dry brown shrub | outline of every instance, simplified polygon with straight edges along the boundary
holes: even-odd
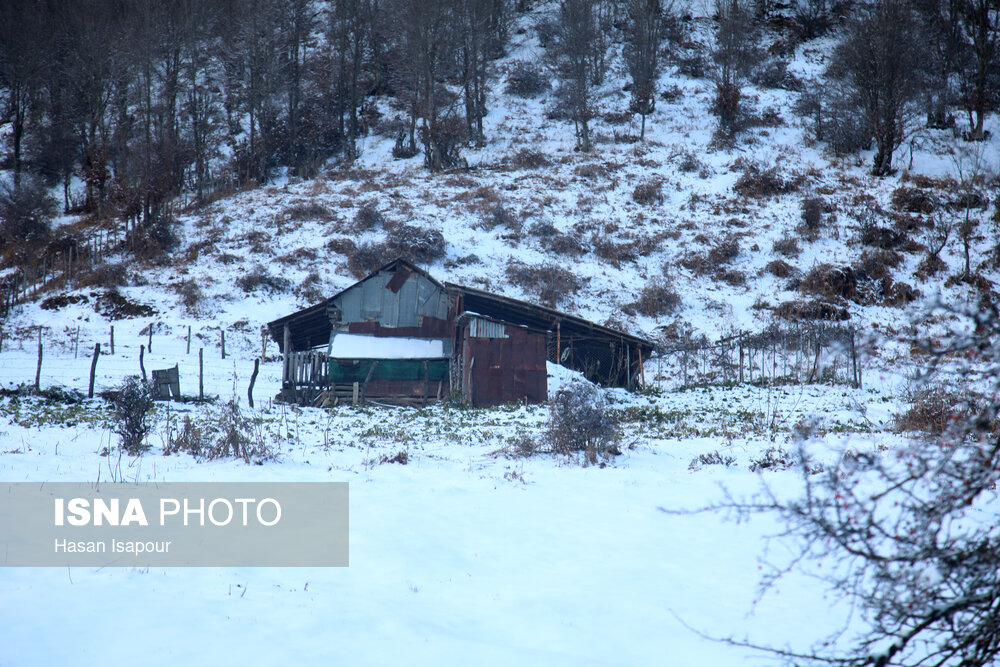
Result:
[[[816,320],[829,321],[841,321],[848,320],[850,316],[846,308],[820,301],[796,301],[782,303],[773,310],[776,317],[792,321]]]
[[[776,168],[762,170],[755,165],[751,165],[739,178],[734,186],[735,192],[742,196],[757,199],[761,199],[792,192],[798,187],[795,183],[784,180],[779,174]]]
[[[112,289],[116,289],[127,284],[127,274],[125,265],[122,263],[107,263],[96,266],[93,270],[80,273],[76,279],[76,287],[94,287]]]
[[[297,204],[287,207],[283,212],[286,218],[290,220],[307,221],[317,221],[328,222],[334,219],[333,215],[326,207],[314,202],[308,203]]]
[[[325,245],[326,249],[334,253],[347,256],[353,253],[357,250],[357,246],[353,239],[345,237],[333,237]]]
[[[585,163],[574,168],[574,174],[583,178],[594,180],[602,179],[608,176],[608,171],[606,167],[600,164],[594,163]]]
[[[707,260],[717,266],[728,263],[737,257],[741,251],[738,242],[732,238],[719,241],[714,247],[710,249],[707,255]]]
[[[830,264],[821,264],[812,268],[801,281],[799,288],[802,293],[815,295],[830,300],[842,299],[847,300],[854,300],[857,296],[857,278],[853,269],[849,266],[834,266]]]
[[[570,271],[556,264],[549,264],[530,266],[517,261],[509,263],[506,269],[506,275],[509,281],[527,291],[536,294],[541,302],[546,306],[554,307],[581,289],[589,279],[582,279]]]
[[[785,261],[780,259],[770,261],[764,268],[763,272],[769,273],[779,278],[787,278],[793,276],[797,271],[792,265]]]
[[[594,253],[602,259],[610,263],[617,268],[620,268],[623,263],[637,261],[639,254],[637,251],[637,245],[635,241],[618,243],[610,239],[605,235],[595,233],[591,236],[590,243]]]
[[[880,280],[891,275],[891,270],[899,267],[903,260],[903,256],[898,252],[891,250],[865,250],[855,265],[856,272],[860,278],[869,278],[875,280]]]
[[[186,311],[190,314],[197,314],[203,297],[203,293],[198,282],[192,279],[188,279],[174,284],[173,287],[179,296]]]
[[[510,232],[519,233],[522,228],[522,222],[521,217],[513,212],[498,201],[498,202],[488,208],[475,227],[487,231],[492,231],[498,227],[500,227]]]
[[[927,254],[919,263],[915,272],[915,276],[921,280],[925,280],[934,275],[947,268],[946,263],[937,255]]]
[[[349,254],[347,264],[349,270],[355,278],[364,278],[380,267],[386,264],[393,259],[387,252],[384,243],[365,243],[358,246]]]
[[[710,275],[715,270],[716,266],[708,260],[706,253],[702,253],[688,252],[683,255],[679,261],[682,266],[698,276]]]
[[[522,149],[516,153],[507,157],[505,161],[509,167],[519,169],[538,169],[551,166],[553,162],[543,153],[529,149]]]
[[[741,271],[733,269],[725,269],[717,272],[715,278],[733,287],[738,287],[746,285],[746,274]]]
[[[637,185],[634,189],[632,194],[632,198],[636,203],[647,206],[660,205],[664,200],[661,183],[657,182],[645,182]]]
[[[649,317],[657,317],[675,312],[682,304],[682,299],[669,280],[661,278],[655,278],[646,284],[636,301],[628,305],[639,313]]]
[[[801,249],[796,238],[792,237],[787,237],[774,241],[772,251],[783,256],[791,258],[798,257],[801,252]]]
[[[938,204],[933,196],[929,193],[920,189],[902,186],[893,191],[891,200],[893,208],[900,211],[911,213],[920,213],[927,214],[932,212],[936,209]]]
[[[887,305],[902,307],[911,303],[918,299],[921,295],[920,291],[905,282],[894,282],[886,290],[884,303]]]
[[[383,214],[378,210],[373,202],[364,202],[358,210],[354,218],[352,228],[357,231],[367,231],[386,227],[386,220]]]
[[[931,436],[940,436],[956,422],[963,421],[980,411],[974,397],[968,393],[960,393],[941,386],[925,387],[914,392],[910,398],[910,407],[895,419],[895,427],[901,431],[921,431]]]

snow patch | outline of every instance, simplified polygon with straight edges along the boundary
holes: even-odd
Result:
[[[366,335],[338,333],[333,336],[330,347],[330,356],[334,358],[393,359],[404,359],[445,357],[443,341],[439,339],[430,339],[395,337],[378,337]]]

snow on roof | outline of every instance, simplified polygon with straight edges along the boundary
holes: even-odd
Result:
[[[413,359],[445,357],[443,340],[437,339],[409,338],[397,337],[378,337],[367,335],[336,333],[331,340],[330,358],[359,359]]]

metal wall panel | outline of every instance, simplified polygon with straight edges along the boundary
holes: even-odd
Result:
[[[504,323],[472,317],[469,322],[469,335],[473,337],[484,338],[509,338]]]

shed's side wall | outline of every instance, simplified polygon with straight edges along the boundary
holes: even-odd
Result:
[[[462,349],[465,387],[464,392],[465,398],[478,407],[497,405],[524,400],[534,403],[541,403],[547,400],[546,346],[544,333],[529,330],[514,326],[502,326],[507,337],[485,337],[469,335],[469,329],[465,329]]]

